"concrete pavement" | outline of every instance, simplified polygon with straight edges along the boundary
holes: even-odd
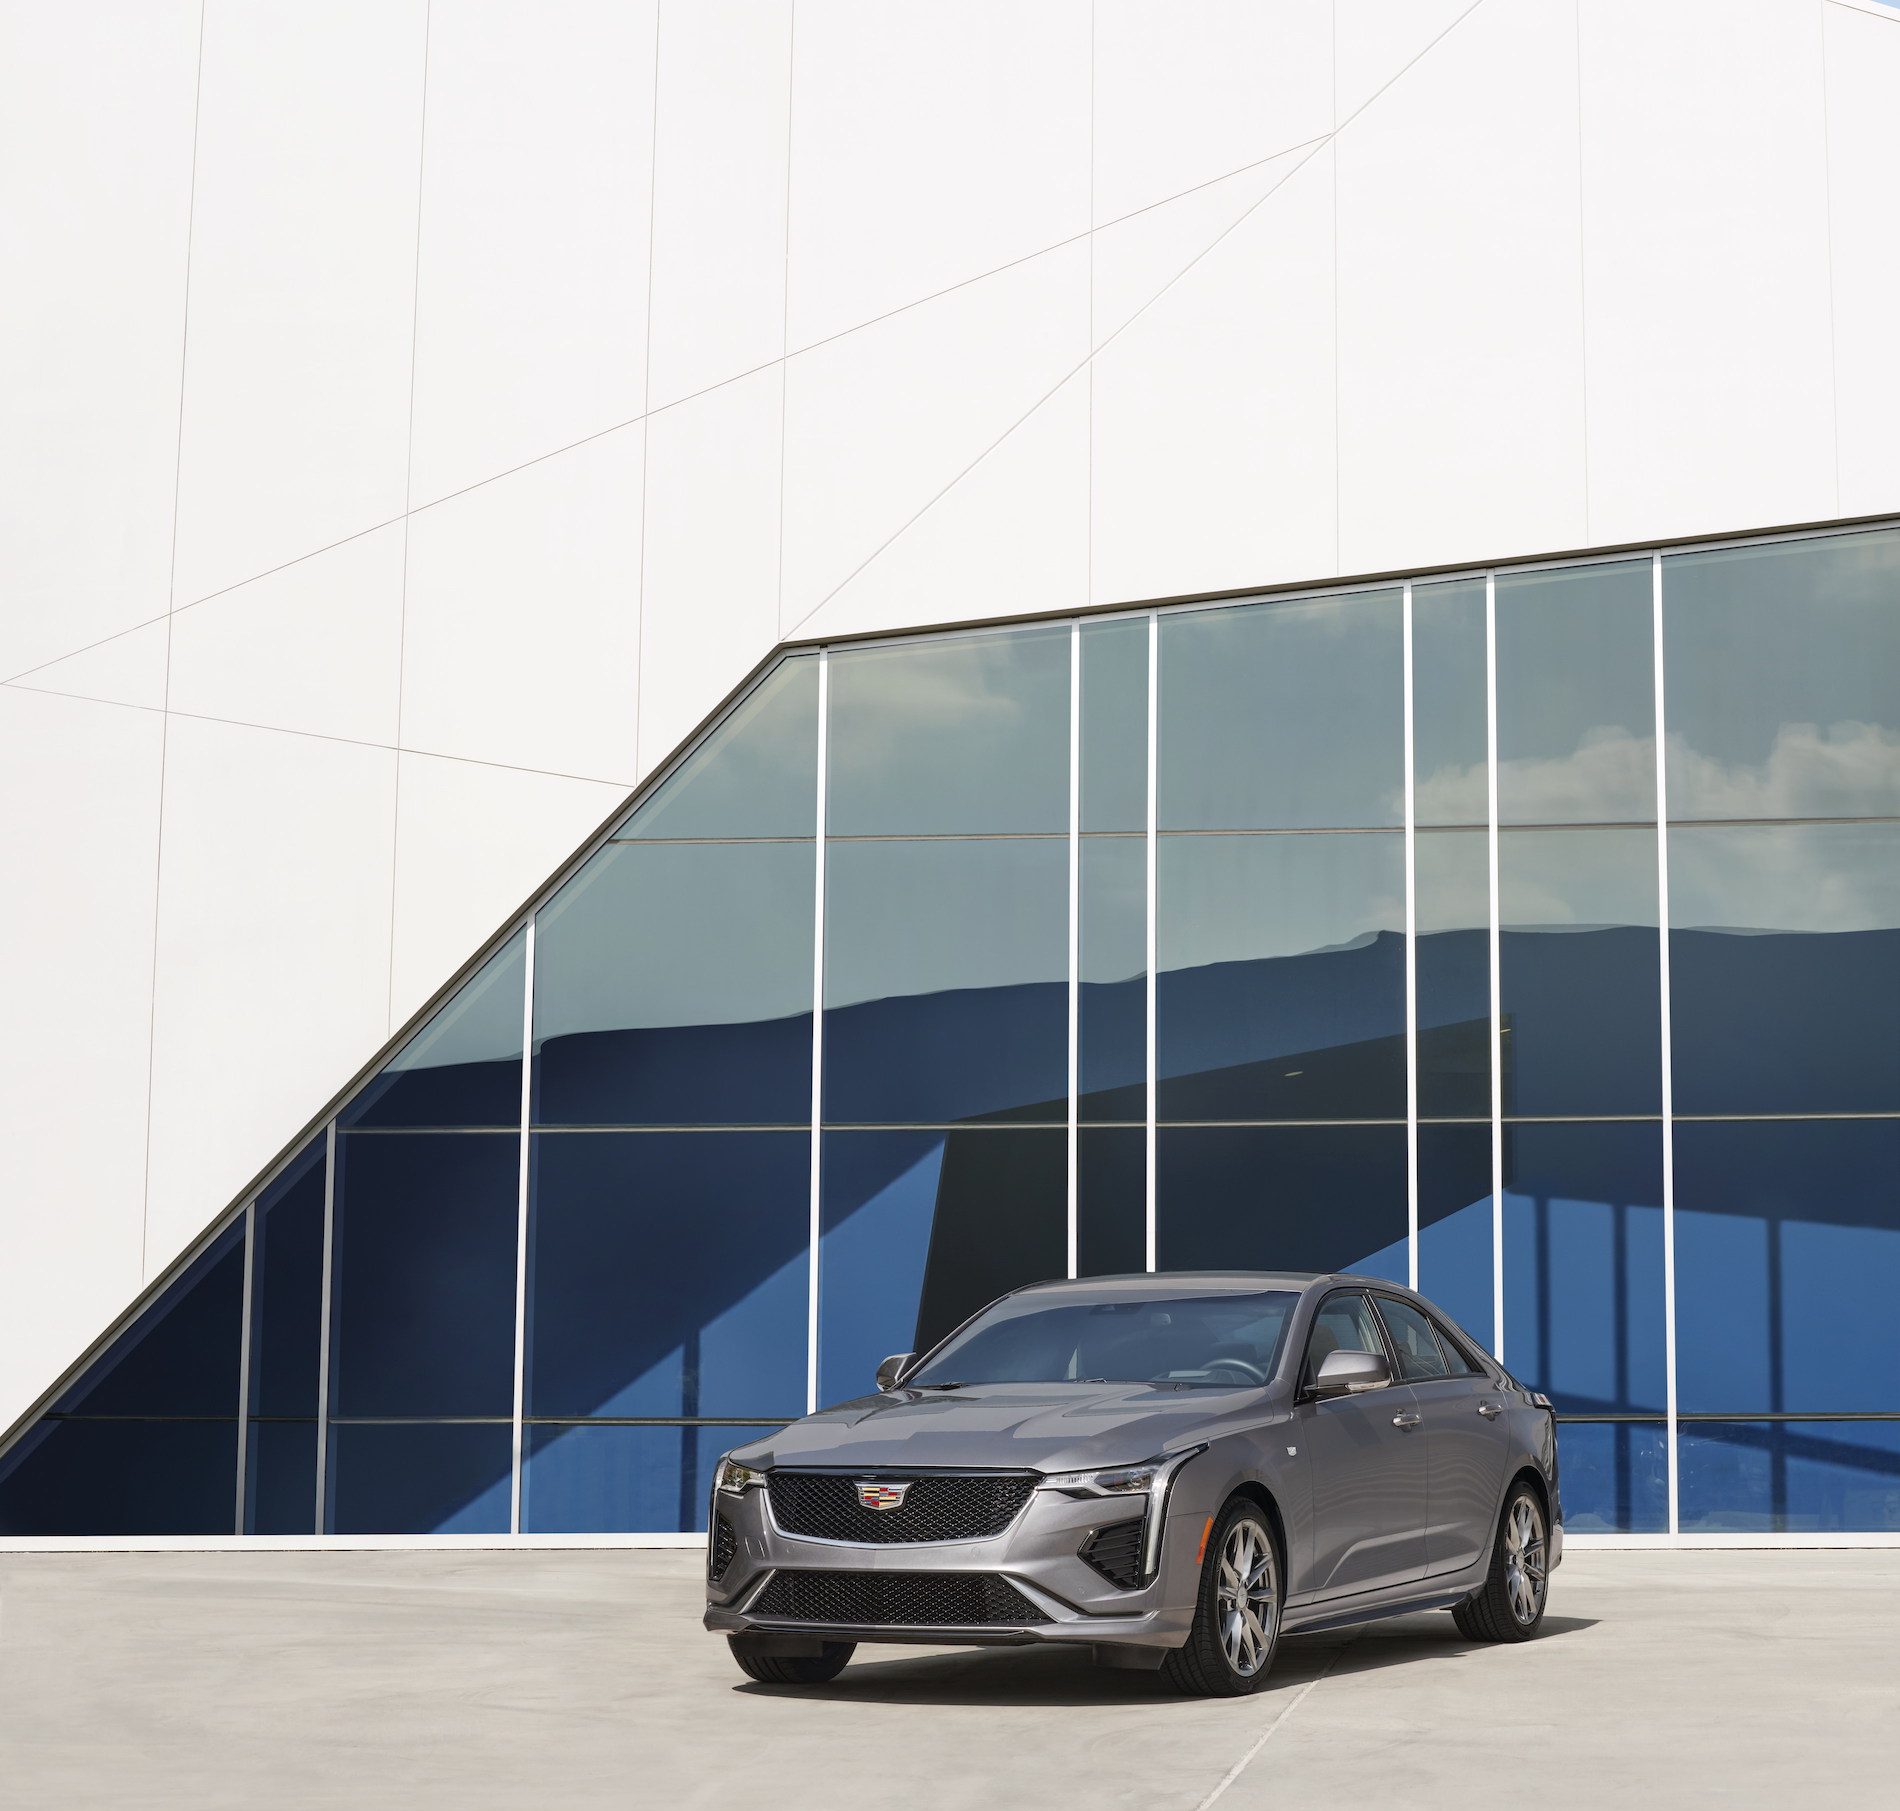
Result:
[[[1900,1780],[1900,1552],[1572,1553],[1556,1577],[1545,1637],[1521,1649],[1466,1644],[1443,1613],[1285,1642],[1268,1689],[1248,1700],[1213,1703],[1173,1699],[1154,1676],[1095,1670],[1063,1655],[865,1648],[835,1686],[801,1694],[749,1685],[699,1627],[696,1552],[547,1552],[0,1555],[0,1803],[24,1808],[273,1807],[771,1806],[771,1811],[993,1811],[1024,1804],[1256,1811],[1268,1806],[1767,1805],[1852,1794],[1851,1802],[1890,1802]]]

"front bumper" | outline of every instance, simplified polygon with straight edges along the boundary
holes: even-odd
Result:
[[[1199,1583],[1201,1538],[1211,1511],[1188,1484],[1192,1462],[1178,1475],[1169,1498],[1155,1579],[1135,1590],[1120,1588],[1081,1557],[1080,1549],[1094,1531],[1131,1519],[1138,1505],[1125,1499],[1073,1498],[1038,1488],[1003,1532],[985,1539],[878,1544],[835,1541],[786,1533],[775,1521],[765,1489],[717,1497],[714,1507],[733,1526],[733,1552],[721,1576],[707,1585],[706,1629],[733,1635],[946,1645],[1095,1644],[1117,1649],[1178,1647],[1187,1638]],[[948,1624],[817,1622],[763,1614],[758,1607],[775,1573],[798,1570],[861,1573],[964,1573],[993,1576],[1012,1586],[1042,1620],[1013,1623]]]

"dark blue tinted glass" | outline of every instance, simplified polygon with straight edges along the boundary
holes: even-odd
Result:
[[[515,1275],[518,1228],[519,1140],[496,1134],[386,1134],[358,1132],[339,1135],[333,1211],[331,1415],[512,1415]]]
[[[1487,1124],[1421,1124],[1418,1133],[1418,1190],[1419,1196],[1418,1289],[1489,1351],[1494,1345],[1494,1291],[1491,1127]]]
[[[925,1350],[971,1314],[1011,1289],[1067,1273],[1067,1135],[1061,1130],[968,1128],[946,1132],[828,1132],[823,1145],[819,1400],[823,1404],[868,1394],[878,1362],[890,1353]]]
[[[1504,1112],[1529,1116],[1648,1114],[1660,1112],[1660,941],[1657,926],[1657,840],[1654,832],[1637,828],[1505,832],[1500,839],[1500,978]]]
[[[525,935],[518,932],[430,1018],[399,1052],[338,1114],[339,1126],[415,1127],[426,1126],[512,1126],[520,1123]]]
[[[615,837],[691,839],[814,835],[816,814],[817,657],[808,655],[785,659],[615,832]]]
[[[1643,1422],[1561,1422],[1558,1431],[1560,1485],[1566,1533],[1661,1532],[1668,1527],[1667,1432],[1664,1425]]]
[[[1219,1269],[1350,1271],[1406,1282],[1408,1226],[1405,1127],[1400,1125],[1342,1128],[1309,1126],[1160,1128],[1157,1153],[1157,1267],[1162,1270]]]
[[[1399,835],[1344,836],[1207,836],[1163,838],[1159,849],[1157,1030],[1160,1117],[1171,1121],[1405,1117],[1403,845]]]
[[[827,828],[831,835],[1065,832],[1069,818],[1069,707],[1071,680],[1071,630],[1061,627],[854,649],[831,655]]]
[[[512,1427],[509,1423],[411,1423],[332,1424],[326,1481],[326,1533],[355,1534],[506,1533],[510,1523]]]
[[[1679,1408],[1686,1413],[1892,1411],[1900,1402],[1900,1141],[1900,1120],[1814,1120],[1743,1123],[1678,1122],[1675,1131],[1675,1266]]]
[[[1886,1112],[1900,1104],[1900,824],[1672,828],[1669,835],[1674,1109],[1679,1113]]]
[[[1510,824],[1654,821],[1656,814],[1652,576],[1648,560],[1499,576],[1496,581],[1496,641],[1499,822]]]
[[[251,1421],[246,1437],[245,1533],[287,1535],[314,1533],[316,1521],[315,1481],[318,1435],[315,1421]]]
[[[1080,824],[1084,831],[1141,831],[1147,822],[1147,706],[1149,626],[1146,617],[1083,625],[1080,632],[1081,690],[1080,758]]]
[[[1659,1124],[1600,1124],[1506,1126],[1504,1136],[1504,1292],[1503,1361],[1530,1387],[1549,1393],[1561,1413],[1660,1411],[1666,1398],[1661,1143]]]
[[[1886,530],[1666,557],[1663,572],[1669,812],[1681,818],[1900,816],[1900,532]]]
[[[252,1315],[247,1411],[252,1415],[313,1417],[317,1414],[326,1139],[320,1134],[259,1197],[254,1212],[251,1301]]]
[[[1479,579],[1416,585],[1413,592],[1414,822],[1419,825],[1482,824],[1488,820],[1485,582]]]
[[[1421,835],[1415,840],[1415,889],[1418,1112],[1423,1119],[1490,1116],[1491,977],[1490,973],[1488,840],[1484,832],[1460,831]]]
[[[235,1515],[237,1420],[189,1421],[46,1418],[30,1430],[0,1460],[0,1536],[54,1535],[86,1536],[230,1535]]]
[[[52,1413],[91,1416],[236,1416],[238,1408],[244,1253],[243,1220],[239,1218],[107,1348],[53,1406]]]
[[[777,1432],[777,1426],[629,1426],[584,1424],[535,1424],[527,1427],[522,1488],[522,1529],[528,1533],[655,1532],[704,1532],[714,1467],[726,1452]]]
[[[531,1415],[671,1417],[798,1414],[804,1410],[809,1278],[809,1132],[692,1133],[539,1133],[533,1151],[526,1402]]]
[[[537,918],[535,967],[536,1123],[633,1125],[809,1123],[815,845],[808,843],[667,844],[622,843],[600,851]]]
[[[1164,829],[1267,829],[1396,826],[1403,822],[1403,676],[1400,592],[1380,592],[1315,600],[1227,607],[1167,616],[1160,623],[1158,815]]]
[[[1146,1269],[1146,1132],[1144,1127],[1085,1127],[1078,1132],[1077,1169],[1077,1228],[1078,1274],[1109,1275],[1136,1272]]]
[[[1684,1533],[1726,1531],[1785,1534],[1900,1532],[1900,1421],[1690,1422],[1679,1426],[1679,1519]]]
[[[1079,848],[1079,898],[1078,1117],[1085,1122],[1146,1119],[1146,893],[1147,845],[1144,837],[1084,837]]]
[[[999,1117],[1067,1120],[1068,845],[1065,838],[833,842],[827,853],[825,1117],[828,1123],[930,1123]]]

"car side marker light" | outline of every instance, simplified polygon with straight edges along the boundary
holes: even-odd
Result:
[[[1204,1526],[1197,1551],[1196,1562],[1197,1567],[1203,1563],[1206,1549],[1215,1518],[1209,1515]]]

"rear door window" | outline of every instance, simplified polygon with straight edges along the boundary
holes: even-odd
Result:
[[[1410,1382],[1443,1378],[1454,1374],[1426,1316],[1408,1304],[1393,1298],[1380,1296],[1379,1309],[1396,1351],[1401,1379]]]

